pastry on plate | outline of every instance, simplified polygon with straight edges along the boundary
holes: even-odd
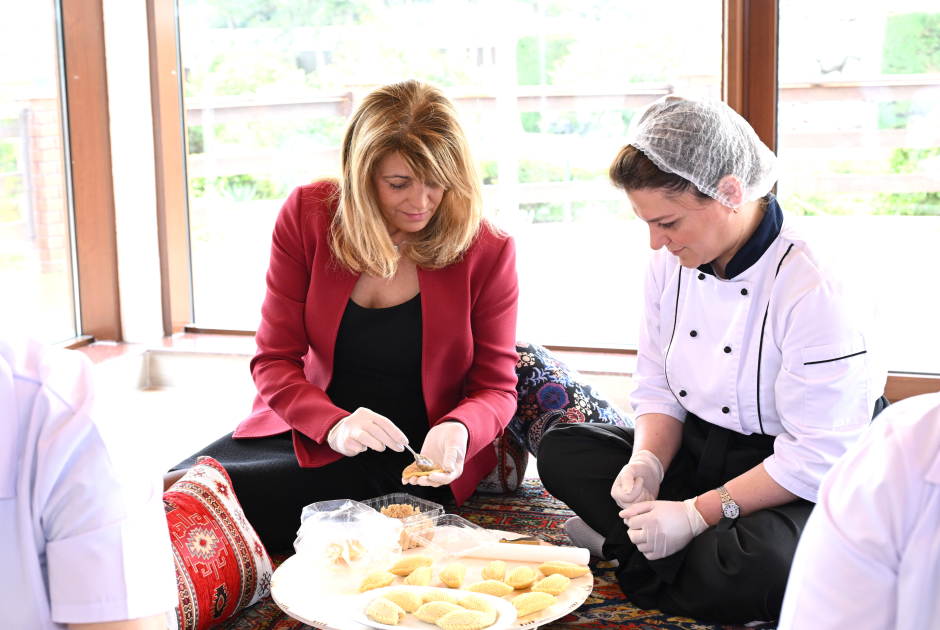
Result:
[[[517,614],[520,618],[543,610],[556,603],[557,599],[552,595],[542,592],[529,592],[521,594],[513,599],[511,603],[517,610]]]
[[[370,603],[366,610],[366,614],[377,622],[388,625],[396,625],[405,619],[405,611],[393,602],[384,598],[377,598]]]

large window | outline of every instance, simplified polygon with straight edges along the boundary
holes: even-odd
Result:
[[[76,337],[75,301],[73,295],[72,254],[64,163],[58,71],[56,22],[52,0],[6,4],[0,22],[0,304],[0,330],[32,335],[49,343]]]
[[[519,337],[540,343],[604,346],[635,345],[639,325],[642,276],[649,250],[646,226],[634,218],[623,196],[607,184],[606,172],[637,109],[670,92],[721,97],[722,3],[718,0],[659,3],[617,0],[586,3],[573,0],[452,0],[448,1],[290,0],[266,4],[244,0],[180,0],[180,39],[184,77],[195,323],[204,328],[254,329],[258,326],[273,221],[289,190],[335,169],[342,129],[357,101],[374,86],[415,76],[444,88],[461,110],[482,172],[486,209],[517,238],[521,290]]]
[[[940,242],[940,10],[936,2],[912,0],[886,2],[783,0],[780,7],[778,150],[782,166],[778,189],[782,207],[795,214],[810,235],[837,248],[879,302],[891,370],[940,373],[940,335],[936,331],[937,308],[940,303],[940,264],[937,260],[937,247]]]

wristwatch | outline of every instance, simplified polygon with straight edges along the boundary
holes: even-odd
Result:
[[[716,489],[721,499],[723,516],[728,518],[735,519],[739,517],[740,513],[740,508],[734,501],[723,484]]]

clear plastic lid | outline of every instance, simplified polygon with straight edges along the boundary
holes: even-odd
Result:
[[[422,545],[415,539],[409,534],[419,529],[426,529],[430,527],[432,520],[442,515],[445,510],[442,505],[421,499],[406,493],[393,493],[365,501],[363,504],[389,517],[399,519],[403,526],[400,542],[403,551]]]
[[[430,526],[412,530],[408,533],[421,545],[436,551],[446,558],[452,559],[466,556],[482,548],[490,546],[498,541],[497,535],[459,516],[451,514],[445,514],[431,520]]]

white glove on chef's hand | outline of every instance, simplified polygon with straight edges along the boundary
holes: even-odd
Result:
[[[377,451],[384,451],[386,447],[399,452],[405,449],[400,445],[408,443],[408,439],[402,431],[389,419],[365,408],[359,408],[351,415],[337,422],[330,431],[327,438],[328,444],[333,450],[345,456],[354,456],[370,448]]]
[[[663,466],[657,456],[648,450],[643,450],[633,453],[629,462],[621,471],[614,481],[611,491],[611,495],[620,508],[626,508],[636,503],[656,500],[664,474]]]
[[[461,423],[456,421],[447,421],[439,424],[430,429],[424,441],[420,454],[425,455],[448,472],[431,474],[426,476],[416,476],[401,479],[403,484],[408,484],[437,487],[442,485],[449,484],[462,475],[469,437],[467,428]]]
[[[686,547],[693,539],[707,529],[707,525],[695,506],[695,497],[682,502],[666,501],[657,501],[637,503],[619,513],[629,527],[628,534],[631,540],[648,560],[657,560],[671,555]]]

